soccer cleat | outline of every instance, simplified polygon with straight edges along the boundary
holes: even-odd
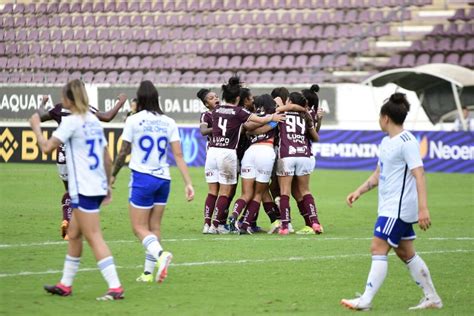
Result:
[[[295,231],[290,221],[288,224],[288,227],[289,233],[295,233]]]
[[[269,230],[268,233],[269,234],[277,233],[279,228],[280,228],[281,224],[280,220],[275,220],[271,225]]]
[[[53,294],[54,295],[64,296],[68,296],[72,295],[72,287],[69,287],[64,285],[60,283],[55,284],[57,285],[44,285],[44,289],[49,293]]]
[[[262,227],[255,225],[256,226],[252,226],[250,227],[253,234],[264,233],[266,233],[266,231],[262,229]]]
[[[218,234],[229,234],[230,232],[228,228],[227,229],[226,225],[220,224],[217,228]]]
[[[173,257],[171,253],[169,252],[163,251],[165,252],[162,252],[158,260],[158,270],[155,278],[155,282],[162,283],[167,276],[167,271],[168,267],[170,264]]]
[[[312,226],[312,230],[313,230],[315,234],[321,234],[323,233],[323,229],[322,225],[321,225],[317,223],[313,223]]]
[[[240,228],[239,231],[239,235],[252,235],[253,233],[252,229],[249,227],[247,227],[247,229]]]
[[[153,275],[150,273],[146,274],[145,272],[138,277],[136,279],[137,282],[143,282],[148,283],[153,282]]]
[[[287,228],[281,228],[280,226],[278,233],[280,235],[289,235],[289,229]]]
[[[296,234],[300,235],[313,234],[314,234],[313,228],[308,226],[306,226],[301,229],[297,231],[296,230]]]
[[[232,233],[237,233],[239,231],[236,227],[236,220],[235,218],[231,216],[228,220],[229,222],[228,227],[229,225],[229,231]]]
[[[370,303],[363,303],[361,302],[361,298],[357,298],[353,299],[342,299],[341,301],[341,305],[343,305],[345,307],[353,310],[366,311],[370,310],[372,307]]]
[[[209,228],[210,228],[209,224],[205,223],[203,227],[203,229],[202,233],[204,234],[208,234],[209,232]]]
[[[64,240],[68,240],[67,231],[69,224],[70,223],[66,220],[63,220],[60,227],[61,235],[61,236]]]
[[[441,299],[437,295],[437,297],[433,299],[429,299],[428,297],[424,297],[422,298],[417,306],[410,307],[409,310],[413,310],[432,309],[441,309],[443,306]]]
[[[124,299],[124,291],[122,287],[118,287],[120,288],[109,289],[107,293],[104,295],[95,299],[98,301],[106,301],[119,300]]]

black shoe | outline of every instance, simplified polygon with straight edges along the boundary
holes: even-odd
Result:
[[[124,299],[124,290],[120,287],[121,288],[113,289],[109,289],[109,291],[103,296],[95,298],[99,301],[118,300]]]
[[[59,283],[55,285],[44,285],[44,289],[49,293],[54,295],[65,296],[70,296],[72,293],[72,287],[68,287],[63,285],[60,283]]]
[[[229,221],[228,227],[229,225],[229,229],[231,233],[234,233],[238,231],[235,224],[236,223],[236,219],[233,217],[231,217],[227,220]]]

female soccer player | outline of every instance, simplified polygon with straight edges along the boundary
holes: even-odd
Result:
[[[278,114],[262,117],[256,115],[241,107],[237,106],[240,100],[241,85],[239,77],[232,77],[227,84],[222,85],[223,99],[226,103],[218,105],[212,114],[213,127],[211,143],[207,155],[205,169],[207,182],[212,183],[219,182],[219,194],[214,212],[212,224],[209,230],[210,234],[229,233],[220,222],[226,219],[225,214],[225,210],[229,205],[229,198],[232,188],[237,182],[237,159],[236,148],[239,141],[242,126],[245,122],[250,121],[263,124],[273,121],[279,122],[284,119],[284,115]]]
[[[270,180],[275,159],[275,152],[273,147],[274,141],[276,123],[272,126],[265,125],[261,131],[258,129],[250,133],[250,146],[245,152],[242,162],[241,174],[242,180],[242,194],[237,201],[232,214],[229,219],[229,225],[233,231],[235,228],[236,222],[243,209],[247,206],[247,211],[239,230],[240,234],[252,234],[253,232],[251,225],[256,219],[259,210],[263,195],[268,191],[268,184]],[[255,101],[255,105],[260,113],[266,115],[270,115],[274,113],[276,104],[272,97],[268,94],[257,97]]]
[[[311,153],[307,134],[307,130],[312,140],[316,141],[320,138],[314,129],[311,117],[306,112],[286,112],[286,121],[279,123],[279,142],[277,168],[277,174],[280,187],[280,206],[281,226],[279,230],[279,234],[284,235],[289,235],[290,208],[289,197],[291,193],[292,181],[295,176],[298,187],[302,196],[311,196],[309,189],[309,177],[314,167],[313,161],[310,157]],[[287,106],[297,105],[306,106],[307,101],[301,93],[297,92],[291,92],[287,102]],[[317,233],[321,229],[317,221],[316,211],[314,206],[309,208],[310,218],[314,232]],[[307,204],[310,205],[310,200]]]
[[[415,137],[409,132],[404,130],[403,125],[410,106],[403,93],[394,93],[382,107],[380,111],[379,123],[382,131],[388,134],[381,142],[379,162],[373,174],[358,188],[347,196],[346,201],[350,207],[362,195],[379,185],[378,217],[375,225],[371,248],[372,262],[365,291],[361,297],[353,299],[342,299],[341,304],[351,309],[358,310],[369,310],[373,299],[385,279],[388,269],[387,255],[392,248],[400,259],[405,263],[413,279],[423,290],[424,296],[419,304],[408,309],[415,310],[433,308],[442,308],[442,302],[434,287],[428,267],[420,256],[416,253],[413,242],[416,237],[412,225],[417,222],[422,230],[428,229],[431,225],[430,216],[427,204],[427,198],[423,164],[420,154],[419,145]]]
[[[61,237],[66,240],[68,239],[67,232],[72,213],[71,200],[68,190],[68,174],[66,164],[66,156],[65,145],[61,144],[58,148],[57,157],[57,164],[59,175],[64,185],[66,191],[61,200],[63,219],[61,225]],[[43,96],[42,104],[38,111],[42,123],[43,122],[53,120],[60,124],[63,117],[70,115],[71,112],[67,109],[65,109],[61,103],[56,104],[51,110],[47,111],[43,108],[49,99],[47,95]],[[124,94],[120,94],[116,104],[112,109],[107,112],[101,112],[96,108],[90,105],[89,106],[89,111],[97,116],[100,121],[109,122],[114,118],[127,100],[127,96]]]
[[[152,282],[153,278],[152,274],[156,263],[158,263],[158,270],[155,277],[156,282],[161,282],[167,277],[167,270],[172,258],[172,253],[164,251],[159,241],[161,226],[161,222],[169,194],[171,181],[169,167],[167,160],[167,148],[169,144],[178,168],[182,175],[185,185],[185,197],[190,202],[194,196],[194,191],[185,161],[183,157],[177,125],[174,120],[163,114],[159,104],[159,93],[151,81],[142,81],[137,92],[137,100],[140,111],[126,120],[122,136],[122,147],[113,167],[113,182],[124,163],[127,155],[131,152],[131,158],[129,166],[132,171],[130,185],[129,208],[132,227],[135,234],[140,240],[146,250],[145,271],[136,281]]]
[[[208,148],[211,140],[212,130],[212,112],[219,103],[219,99],[216,93],[208,89],[200,89],[197,94],[197,97],[202,101],[204,105],[208,110],[201,115],[200,122],[200,131],[202,136],[207,136],[207,146],[206,151]],[[218,181],[213,183],[208,183],[208,193],[205,201],[204,212],[204,224],[202,232],[203,234],[207,234],[211,223],[212,216],[215,206],[219,189],[219,185]]]
[[[89,111],[88,98],[84,85],[80,80],[72,80],[63,89],[62,102],[64,108],[71,111],[71,115],[64,117],[58,128],[49,139],[44,139],[40,126],[40,117],[37,112],[30,118],[30,124],[36,136],[40,149],[45,153],[50,153],[61,144],[66,144],[68,176],[68,187],[72,202],[72,217],[68,231],[69,238],[68,245],[68,250],[65,261],[62,279],[55,285],[47,285],[43,287],[48,293],[64,296],[71,296],[73,280],[78,270],[83,247],[82,239],[83,235],[92,249],[100,270],[109,287],[108,292],[97,300],[113,300],[124,299],[123,292],[116,270],[114,260],[108,247],[103,238],[100,226],[99,209],[102,202],[110,201],[111,193],[109,183],[111,161],[106,149],[107,141],[104,135],[103,129],[97,117]]]

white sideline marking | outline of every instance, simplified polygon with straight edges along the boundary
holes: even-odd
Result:
[[[218,261],[218,260],[199,262],[170,263],[172,267],[179,267],[202,266],[208,265],[237,264],[254,264],[274,262],[308,261],[323,260],[328,260],[359,257],[370,257],[369,253],[359,254],[332,255],[305,257],[297,257],[261,259],[251,259],[229,260]],[[0,278],[11,277],[36,275],[57,274],[62,273],[62,270],[46,270],[48,271],[32,272],[24,271],[26,272],[0,274]],[[421,251],[416,253],[427,255],[430,254],[463,253],[473,253],[474,249],[458,249],[454,250]],[[129,266],[127,267],[117,266],[117,269],[135,269],[142,268],[142,264],[137,266]],[[98,268],[85,268],[77,270],[80,272],[98,271]],[[388,254],[391,256],[396,255],[393,253]]]
[[[286,241],[301,240],[324,241],[333,241],[356,240],[371,240],[373,237],[319,237],[315,236],[309,237],[297,237],[295,238],[279,237],[274,238],[270,237],[256,237],[248,236],[242,237],[235,235],[237,236],[227,237],[194,238],[172,239],[163,239],[162,242],[177,242],[200,241],[238,241],[242,240],[257,241]],[[67,241],[45,241],[47,242],[31,243],[5,244],[0,244],[0,249],[19,247],[31,247],[59,245],[67,245]],[[457,241],[473,241],[474,237],[432,237],[430,238],[423,238],[423,240],[427,240],[446,241],[450,240]],[[134,240],[108,240],[107,243],[141,243],[136,239]]]

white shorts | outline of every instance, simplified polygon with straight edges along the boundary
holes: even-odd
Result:
[[[237,183],[237,168],[238,164],[236,151],[232,149],[210,147],[208,151],[205,164],[206,183],[217,183],[228,185],[232,185]]]
[[[67,166],[66,164],[62,164],[56,163],[60,179],[64,181],[68,181],[68,171]]]
[[[277,176],[302,176],[311,174],[314,168],[314,160],[311,159],[311,157],[288,157],[284,158],[279,158],[277,162]]]
[[[272,146],[260,145],[251,145],[246,151],[242,160],[241,177],[245,179],[254,179],[261,183],[269,183],[271,177],[275,159],[276,155],[274,150]]]

